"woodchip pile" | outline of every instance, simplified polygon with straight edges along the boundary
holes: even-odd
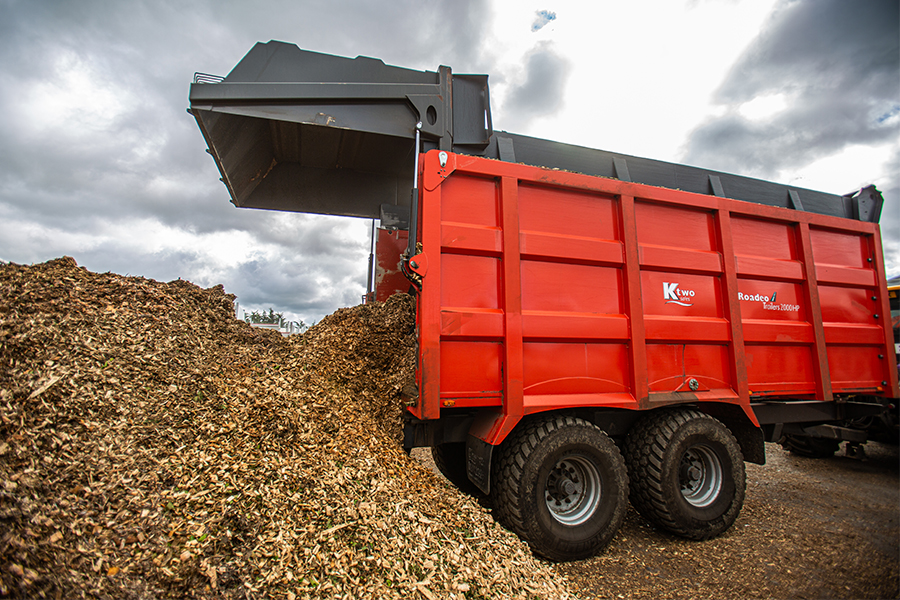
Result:
[[[0,265],[0,597],[127,598],[569,598],[565,580],[531,555],[526,545],[495,523],[481,506],[411,459],[400,447],[401,389],[411,376],[414,353],[412,298],[398,295],[386,302],[339,310],[303,335],[285,339],[273,332],[255,329],[233,317],[233,299],[219,286],[204,290],[182,280],[162,283],[147,279],[89,272],[66,257],[35,266]]]

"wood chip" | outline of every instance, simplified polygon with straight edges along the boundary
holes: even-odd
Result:
[[[407,456],[401,447],[401,390],[410,380],[415,359],[413,301],[408,295],[335,312],[304,334],[287,339],[234,319],[234,299],[219,286],[205,290],[181,280],[164,283],[142,278],[91,273],[66,257],[39,265],[0,265],[0,421],[4,445],[0,457],[0,509],[5,529],[0,534],[0,596],[43,597],[268,598],[434,598],[572,598],[566,579],[533,557],[525,543],[495,523],[486,509]]]

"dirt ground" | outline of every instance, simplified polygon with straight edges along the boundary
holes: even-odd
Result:
[[[585,599],[677,598],[855,599],[900,597],[900,460],[897,447],[869,442],[865,461],[846,457],[843,449],[832,459],[809,459],[794,456],[775,444],[767,444],[767,465],[747,464],[747,497],[739,519],[724,536],[704,542],[690,542],[656,530],[631,508],[620,531],[602,554],[584,561],[555,565],[555,569],[569,578],[572,590]],[[428,461],[419,450],[415,455]]]
[[[846,458],[843,449],[834,458],[822,460],[796,457],[774,444],[767,444],[767,466],[747,464],[747,499],[738,521],[723,537],[703,542],[689,542],[655,530],[632,509],[622,529],[604,553],[590,560],[558,566],[558,570],[572,578],[573,588],[586,598],[765,598],[782,599],[897,598],[900,554],[900,497],[898,447],[868,443],[866,460]]]

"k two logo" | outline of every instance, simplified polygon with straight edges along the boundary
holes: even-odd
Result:
[[[663,282],[663,287],[664,299],[667,304],[673,303],[682,306],[692,306],[695,293],[693,290],[685,290],[679,288],[679,283],[675,283]]]

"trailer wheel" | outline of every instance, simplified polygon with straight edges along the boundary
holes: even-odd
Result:
[[[781,447],[795,455],[810,458],[831,458],[840,447],[840,441],[831,439],[789,434],[780,441]]]
[[[736,439],[722,423],[706,414],[691,410],[666,410],[648,415],[633,428],[626,439],[626,453],[631,484],[631,504],[646,518],[656,525],[679,536],[699,540],[715,537],[728,529],[735,521],[742,507],[745,493],[745,474],[743,457]]]
[[[597,427],[579,418],[556,416],[537,419],[521,427],[502,444],[495,459],[491,494],[495,515],[500,522],[527,541],[535,553],[551,560],[563,561],[581,559],[594,555],[609,542],[622,523],[627,507],[628,482],[624,459],[613,441]]]
[[[432,447],[432,457],[439,471],[462,492],[477,498],[481,498],[485,496],[477,486],[469,480],[466,467],[466,442],[455,442],[437,445]]]

